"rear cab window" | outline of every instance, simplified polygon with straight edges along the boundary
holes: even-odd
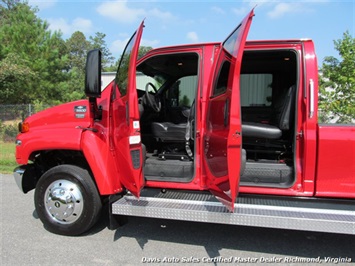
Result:
[[[272,100],[272,82],[273,78],[272,74],[265,73],[263,74],[241,74],[240,82],[241,104],[242,107],[262,107],[271,106]]]

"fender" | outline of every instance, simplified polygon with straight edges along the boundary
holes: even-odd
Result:
[[[17,185],[24,194],[35,188],[37,182],[41,175],[41,174],[33,164],[28,164],[29,160],[34,160],[36,154],[42,151],[55,150],[67,150],[80,151],[80,142],[82,131],[74,127],[57,129],[53,128],[37,127],[35,131],[28,132],[17,136],[16,145],[16,162],[21,165],[14,170],[14,175]]]
[[[61,150],[65,149],[70,150],[80,150],[80,143],[82,132],[83,131],[74,127],[69,128],[51,129],[41,128],[43,129],[36,129],[36,131],[26,133],[18,135],[17,139],[16,154],[16,159],[18,164],[27,164],[30,157],[33,152],[44,150]]]
[[[110,150],[109,144],[103,133],[97,133],[90,131],[84,131],[82,135],[81,144],[81,149],[88,163],[89,164],[99,191],[100,195],[109,195],[119,193],[123,190],[122,186],[119,180],[119,173],[117,173],[115,169],[117,169],[115,160]],[[97,136],[100,134],[102,137]]]

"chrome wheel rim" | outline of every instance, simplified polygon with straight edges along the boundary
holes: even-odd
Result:
[[[70,181],[66,180],[57,180],[50,184],[46,190],[45,194],[44,199],[45,208],[50,217],[57,222],[63,224],[70,224],[76,221],[81,215],[83,211],[84,200],[82,194],[78,185]]]

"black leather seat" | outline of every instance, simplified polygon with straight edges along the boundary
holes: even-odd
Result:
[[[193,138],[191,135],[193,134],[192,126],[193,128],[193,122],[195,115],[195,102],[194,100],[190,108],[182,111],[184,116],[185,116],[187,121],[183,123],[176,124],[171,122],[152,122],[152,128],[153,136],[160,141],[165,142],[185,142]]]
[[[242,129],[243,137],[257,138],[262,139],[281,139],[283,131],[289,130],[293,122],[294,112],[294,107],[296,86],[294,85],[289,88],[289,89],[284,91],[280,96],[276,98],[273,107],[272,120],[271,118],[270,124],[266,124],[251,122],[242,122]]]
[[[279,139],[282,135],[282,131],[277,127],[272,125],[259,123],[249,122],[243,122],[242,127],[243,138],[244,137],[262,138],[271,139]]]
[[[153,136],[159,140],[163,142],[185,142],[185,138],[186,132],[187,123],[173,124],[175,123],[167,122],[153,122],[152,124],[152,128]]]

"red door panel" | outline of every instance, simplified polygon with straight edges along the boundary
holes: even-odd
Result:
[[[211,95],[207,105],[206,132],[204,137],[207,184],[210,190],[230,211],[234,211],[234,203],[236,199],[238,190],[240,173],[241,159],[241,123],[240,90],[239,86],[240,78],[240,73],[242,57],[246,39],[254,13],[252,10],[220,46],[219,50],[219,54],[210,84]]]
[[[111,125],[110,137],[111,151],[117,162],[117,166],[118,178],[125,188],[138,198],[140,194],[140,191],[144,184],[144,178],[142,169],[143,159],[139,120],[139,116],[138,101],[136,89],[136,65],[140,41],[144,25],[142,22],[139,28],[133,35],[127,45],[121,58],[115,81],[115,88],[111,97]]]

